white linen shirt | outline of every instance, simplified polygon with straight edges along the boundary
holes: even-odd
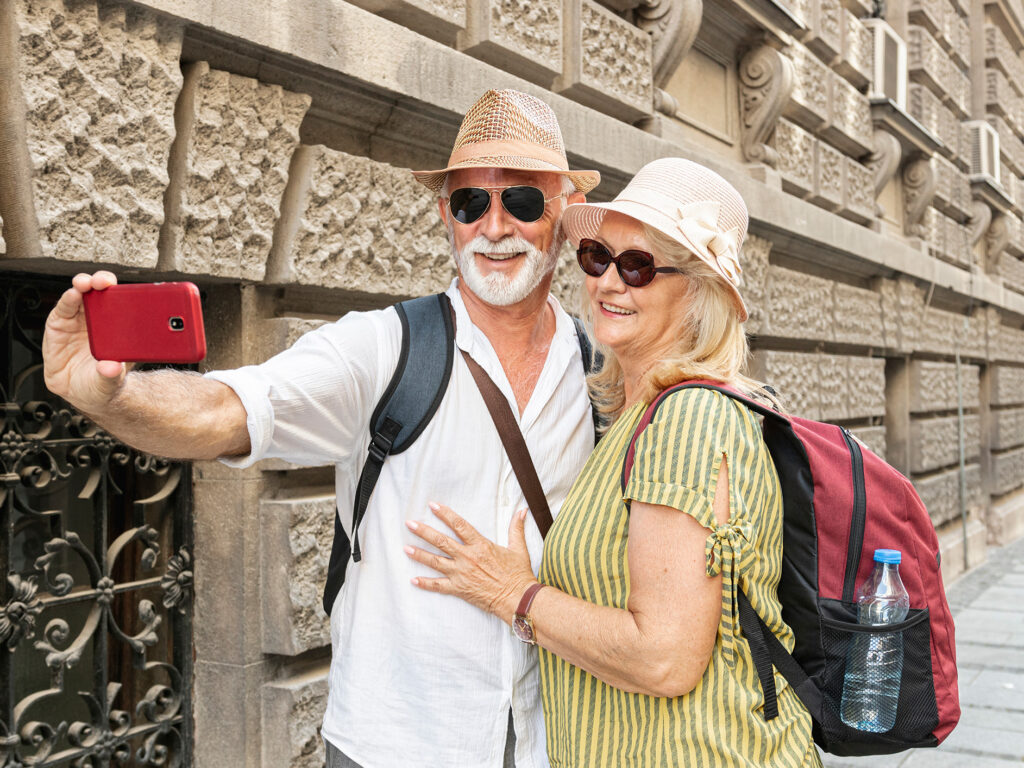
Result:
[[[548,767],[535,648],[520,642],[504,622],[457,598],[423,591],[411,585],[411,577],[438,575],[406,557],[404,544],[423,545],[405,526],[405,520],[425,521],[450,534],[426,506],[432,501],[447,504],[491,540],[507,546],[509,521],[527,504],[483,400],[461,355],[456,352],[449,386],[431,422],[408,451],[388,457],[358,531],[363,560],[349,563],[345,582],[332,610],[331,629],[333,652],[323,736],[363,768],[500,767],[511,706],[516,730],[516,765],[522,768]],[[226,462],[241,467],[271,456],[306,465],[335,464],[339,517],[350,536],[352,504],[369,443],[369,418],[398,365],[402,328],[394,308],[347,315],[302,337],[294,346],[261,365],[206,374],[234,388],[246,410],[252,453]],[[513,392],[488,338],[472,324],[454,280],[447,292],[456,313],[456,346],[470,354],[501,389],[517,417],[554,516],[594,446],[594,431],[574,322],[551,297],[557,325],[544,366],[524,413],[520,417]],[[525,531],[535,573],[539,566],[543,539],[530,516]]]

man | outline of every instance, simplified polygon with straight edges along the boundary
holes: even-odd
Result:
[[[331,623],[333,653],[328,704],[323,727],[329,766],[524,766],[547,766],[534,649],[516,639],[501,621],[463,603],[416,591],[409,579],[431,574],[405,557],[402,546],[415,543],[403,522],[428,518],[431,500],[451,505],[490,539],[506,544],[511,516],[527,505],[482,398],[461,355],[457,355],[448,388],[433,419],[410,449],[388,458],[358,532],[363,559],[349,563],[345,585],[335,601]],[[456,346],[474,358],[498,385],[516,414],[554,514],[593,446],[593,430],[579,347],[572,321],[548,292],[562,239],[558,224],[563,210],[599,182],[596,171],[569,172],[560,133],[551,108],[531,96],[508,90],[487,92],[465,117],[447,168],[414,175],[439,196],[439,209],[449,234],[459,276],[447,290],[456,318]],[[305,464],[334,463],[341,520],[351,536],[351,500],[368,447],[370,416],[396,368],[401,346],[401,324],[394,309],[352,314],[313,332],[265,364],[199,376],[173,371],[126,374],[123,364],[92,359],[81,309],[83,293],[113,285],[113,274],[78,275],[48,318],[44,347],[46,385],[119,438],[142,450],[174,458],[219,459],[241,467],[271,456]],[[542,539],[532,520],[526,526],[534,570],[539,566]]]

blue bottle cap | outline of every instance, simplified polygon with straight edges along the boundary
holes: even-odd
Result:
[[[899,564],[901,561],[901,554],[900,550],[888,549],[876,549],[874,553],[874,561],[877,562],[892,564]]]

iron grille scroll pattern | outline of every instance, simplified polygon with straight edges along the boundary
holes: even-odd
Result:
[[[159,459],[127,448],[46,390],[43,382],[40,343],[46,315],[68,283],[7,274],[0,277],[0,342],[3,346],[0,391],[4,407],[0,446],[0,561],[7,575],[0,583],[0,768],[22,768],[136,766],[188,766],[191,762],[192,609],[191,466]]]

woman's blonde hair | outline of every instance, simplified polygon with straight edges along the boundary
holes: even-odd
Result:
[[[683,270],[685,287],[678,299],[679,312],[676,317],[676,344],[651,368],[643,374],[637,399],[649,404],[661,391],[682,381],[693,379],[707,379],[720,381],[750,394],[765,396],[774,401],[761,383],[744,374],[749,356],[749,344],[729,289],[719,275],[678,241],[643,223],[644,235],[649,245],[666,264]],[[601,368],[587,378],[593,400],[605,424],[611,423],[626,407],[623,370],[613,351],[598,342],[597,347],[604,359]],[[588,295],[583,290],[583,318],[592,326],[593,320]],[[657,276],[660,280],[673,279],[667,276]]]

